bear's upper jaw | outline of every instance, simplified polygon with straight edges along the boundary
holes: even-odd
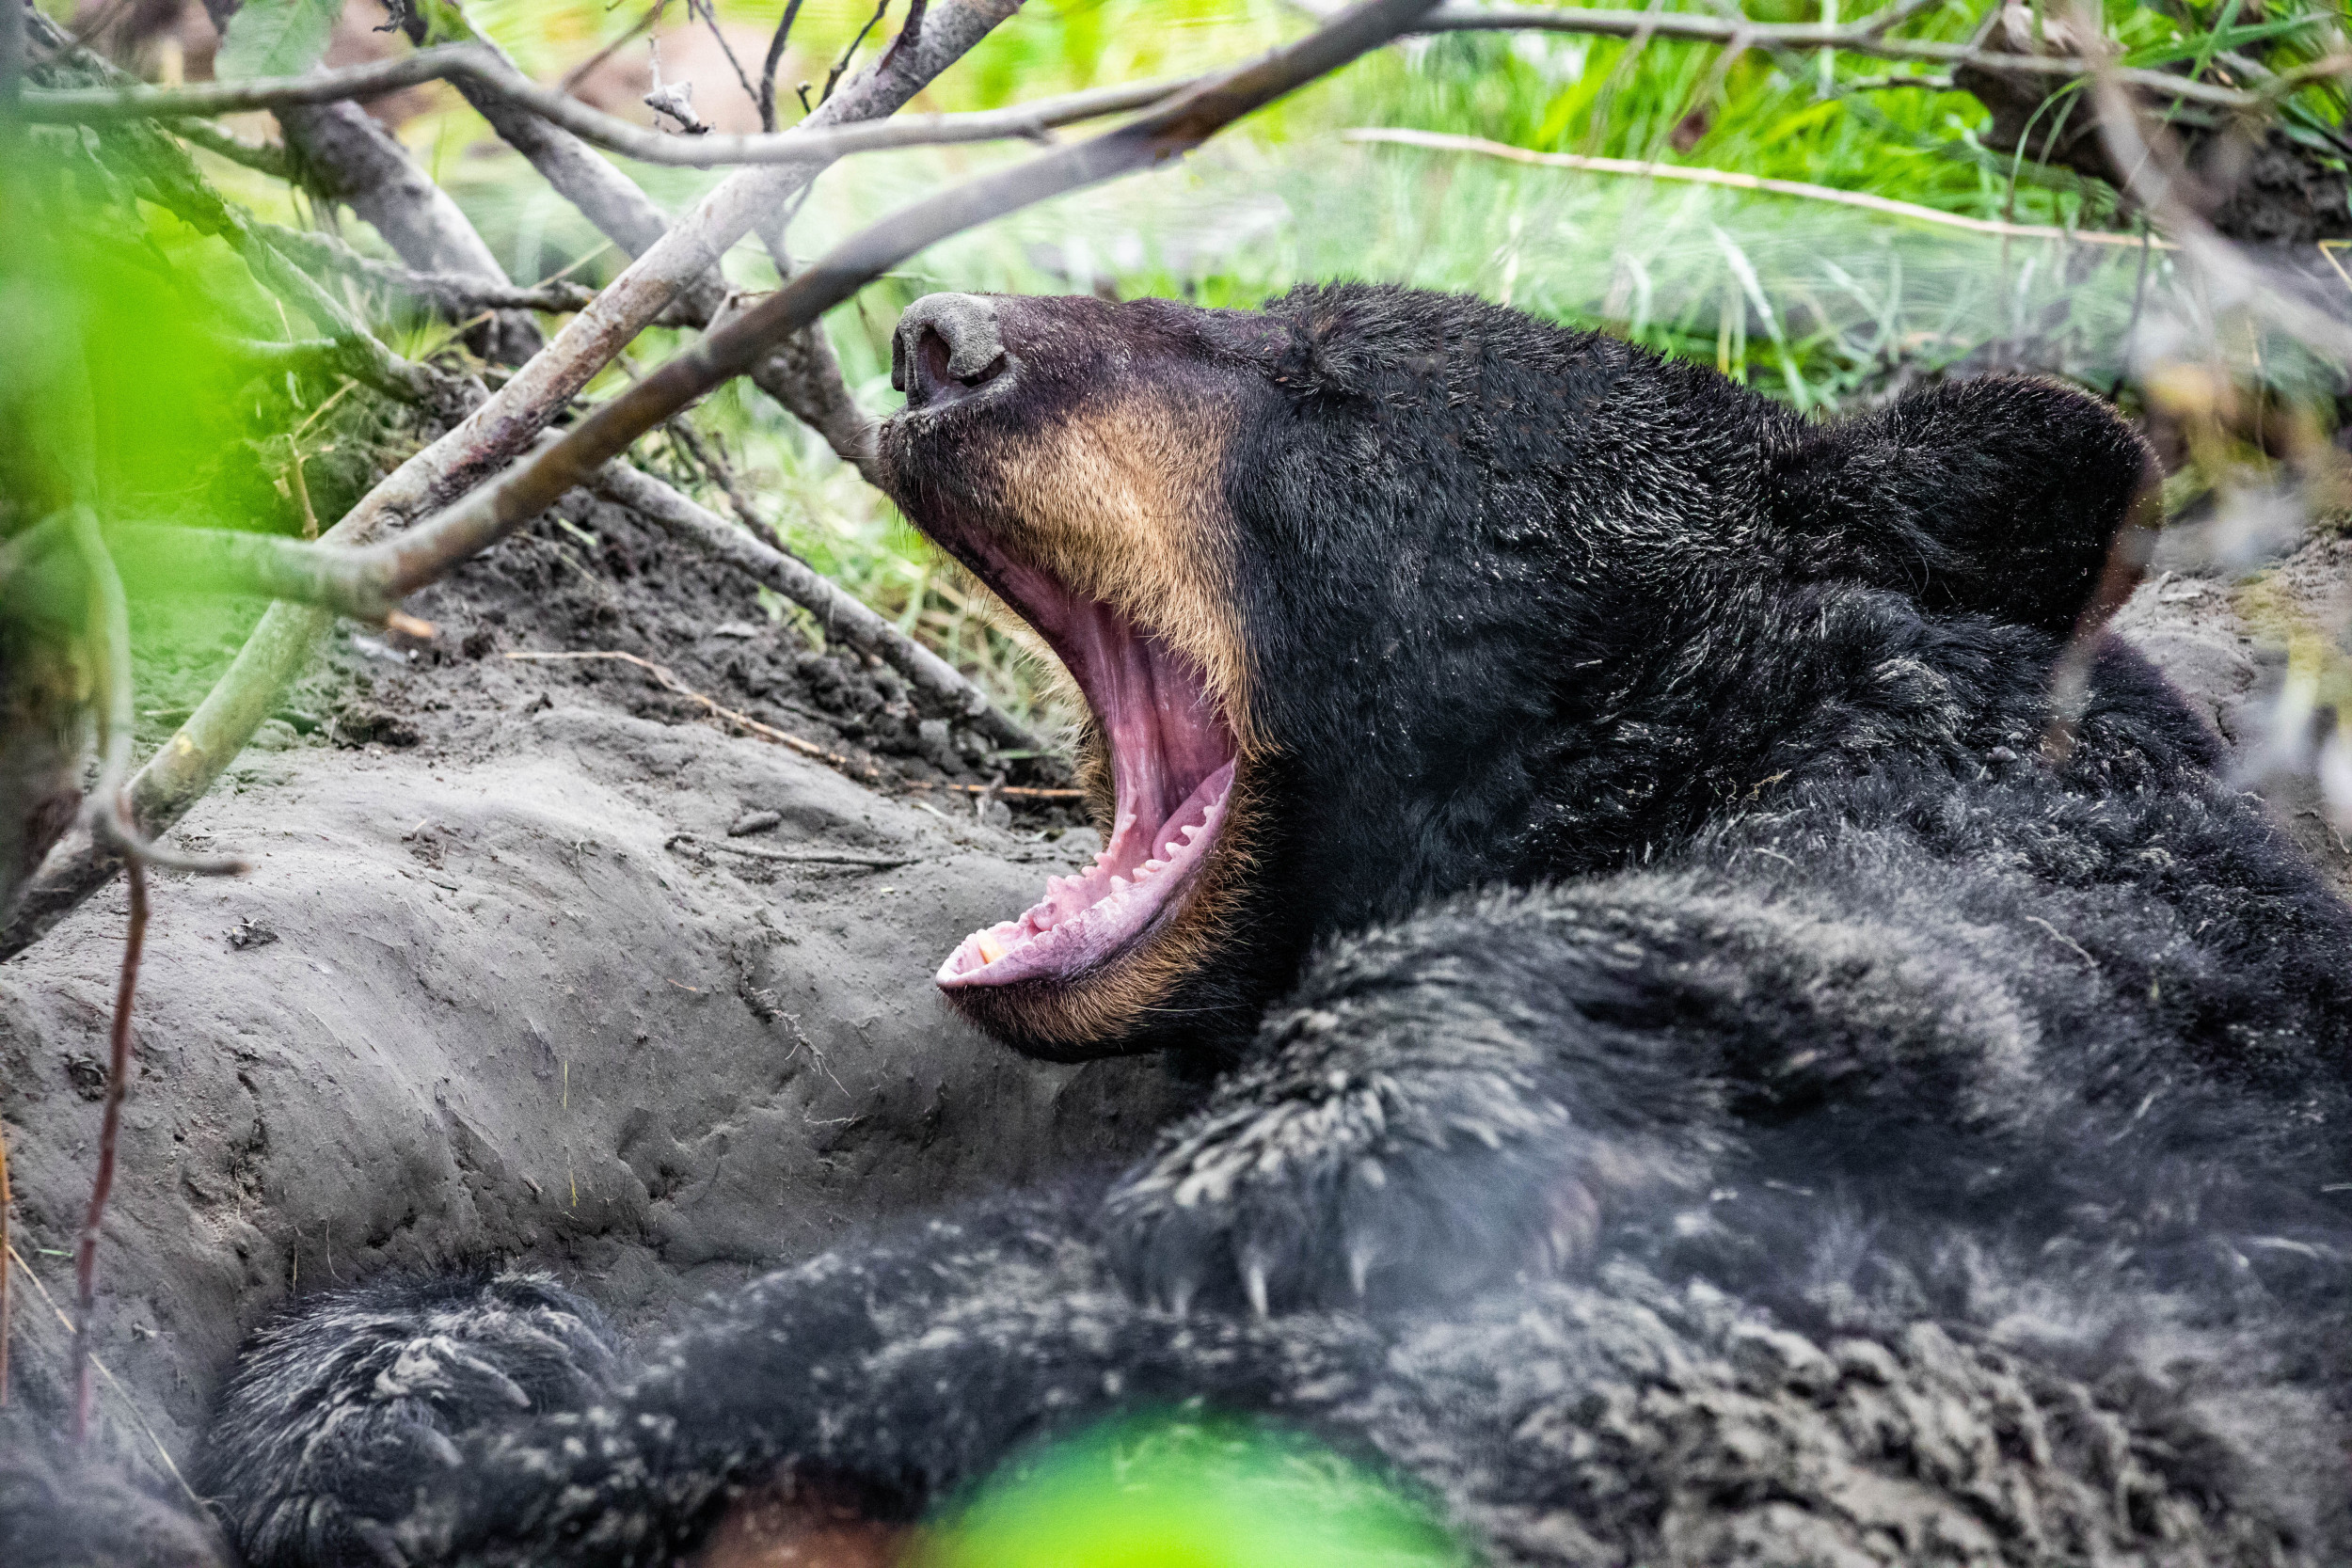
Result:
[[[1219,837],[1235,772],[1238,745],[1197,670],[1158,638],[1106,606],[1025,582],[1019,607],[1059,653],[1096,714],[1108,751],[1118,806],[1111,840],[1091,865],[1075,877],[1049,879],[1043,898],[1020,917],[974,932],[942,966],[937,983],[948,990],[1074,979],[1144,946],[1178,911]]]

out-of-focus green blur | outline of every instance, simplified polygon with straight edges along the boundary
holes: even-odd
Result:
[[[924,1534],[909,1568],[1468,1568],[1477,1560],[1440,1525],[1431,1503],[1295,1432],[1193,1415],[1128,1419],[1067,1439],[995,1476],[950,1517]]]

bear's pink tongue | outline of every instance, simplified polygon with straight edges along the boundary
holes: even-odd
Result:
[[[973,542],[989,579],[1046,640],[1073,674],[1100,726],[1115,791],[1116,822],[1108,844],[1089,867],[1073,877],[1050,879],[1043,899],[1021,916],[983,929],[965,940],[940,969],[937,982],[947,990],[1076,976],[1148,939],[1161,925],[1211,853],[1226,815],[1239,749],[1234,733],[1196,662],[1106,604],[1071,592],[1049,575],[1001,555],[984,539]]]
[[[1066,977],[1098,964],[1136,944],[1198,870],[1222,825],[1235,766],[1230,760],[1202,782],[1153,832],[1139,831],[1132,810],[1122,811],[1109,846],[1077,877],[1049,879],[1044,898],[1020,917],[973,933],[943,965],[936,979],[943,988],[1008,984],[1022,980]]]

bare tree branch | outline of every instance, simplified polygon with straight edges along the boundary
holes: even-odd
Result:
[[[649,247],[668,227],[667,217],[628,176],[591,150],[581,138],[544,116],[524,102],[471,77],[459,76],[452,84],[483,116],[501,138],[523,156],[546,181],[632,257]],[[524,79],[506,55],[453,7],[438,13],[448,24],[468,28],[466,41],[493,55],[516,80]],[[421,42],[425,32],[421,20],[411,28],[411,37]],[[565,92],[554,95],[564,103],[574,102]]]
[[[886,13],[890,0],[877,0],[876,8],[864,26],[851,40],[829,73],[819,96],[819,105],[830,99],[836,86],[858,50]],[[891,62],[891,54],[885,53],[882,63],[886,68]]]
[[[2092,72],[2087,61],[2073,55],[2010,54],[1935,40],[1893,39],[1884,35],[1925,7],[1909,0],[1851,24],[1765,24],[1681,12],[1473,5],[1455,2],[1434,9],[1409,31],[1419,33],[1463,31],[1549,31],[1587,36],[1699,42],[1743,51],[1839,51],[1892,60],[1918,60],[1951,66],[1970,66],[1996,74],[2082,80]],[[2120,82],[2165,97],[2231,108],[2257,108],[2271,101],[2265,91],[2234,89],[2164,71],[2126,69],[2114,72]],[[1330,15],[1327,4],[1293,0],[1311,15]]]
[[[193,530],[153,530],[143,541],[156,556],[206,581],[304,599],[364,618],[380,619],[405,596],[523,526],[651,428],[768,356],[774,344],[805,328],[876,276],[946,236],[1037,201],[1180,156],[1234,119],[1395,36],[1432,0],[1362,0],[1307,38],[1215,79],[1116,131],[951,188],[860,230],[758,304],[596,408],[537,455],[401,537],[358,550]]]
[[[278,115],[282,130],[301,159],[313,189],[347,204],[373,227],[405,262],[422,272],[455,272],[504,285],[507,275],[452,198],[419,167],[394,137],[355,103],[336,103],[312,106],[290,106]],[[487,358],[520,365],[545,344],[536,323],[525,312],[501,312],[484,349]]]
[[[924,697],[1007,750],[1038,750],[1039,740],[991,704],[987,696],[938,655],[899,632],[890,622],[802,562],[770,546],[623,461],[601,467],[590,480],[591,489],[658,523],[716,561],[721,561],[809,610],[830,639],[883,659]]]
[[[79,558],[88,599],[87,621],[95,632],[99,691],[100,769],[88,797],[86,815],[90,833],[116,852],[132,860],[200,874],[242,874],[247,867],[235,858],[187,855],[147,841],[131,822],[123,798],[128,780],[135,727],[135,694],[128,607],[122,581],[98,528],[97,516],[86,507],[75,507],[68,515],[65,535]]]
[[[532,82],[479,43],[441,45],[398,59],[294,77],[166,87],[78,88],[28,91],[23,95],[22,119],[31,123],[98,123],[129,119],[186,119],[263,108],[285,111],[374,97],[425,81],[443,79],[519,106],[593,144],[645,163],[691,167],[792,163],[884,149],[1037,136],[1053,128],[1158,103],[1189,83],[1168,81],[1109,86],[999,110],[930,115],[873,123],[847,124],[821,133],[801,126],[778,135],[674,136],[638,127]]]
[[[296,179],[290,157],[283,145],[248,143],[221,128],[200,119],[187,119],[173,126],[173,133],[184,140],[238,165],[291,183]]]
[[[560,279],[525,287],[458,273],[426,273],[361,254],[340,240],[326,233],[250,220],[251,230],[272,247],[310,271],[338,273],[382,291],[428,301],[452,317],[464,318],[486,309],[526,309],[565,314],[584,309],[595,292],[580,283]]]

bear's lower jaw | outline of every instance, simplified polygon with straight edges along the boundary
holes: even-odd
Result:
[[[1229,761],[1199,784],[1177,811],[1152,830],[1140,829],[1135,812],[1123,803],[1111,841],[1089,867],[1074,878],[1049,878],[1044,897],[1021,916],[975,932],[946,959],[936,978],[944,989],[1073,978],[1099,968],[1144,942],[1170,916],[1200,871],[1223,825],[1236,764]]]

